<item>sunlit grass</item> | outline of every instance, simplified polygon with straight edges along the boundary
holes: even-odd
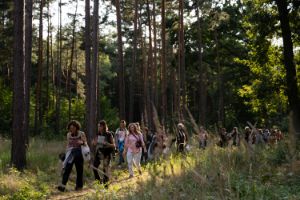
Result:
[[[292,154],[289,147],[289,143],[284,142],[272,147],[249,147],[244,144],[238,147],[221,148],[215,145],[216,141],[212,140],[206,150],[198,150],[196,141],[192,144],[193,148],[189,153],[182,155],[174,152],[166,156],[155,161],[150,162],[143,166],[143,175],[129,180],[127,168],[115,169],[115,162],[113,163],[112,182],[108,190],[94,181],[92,171],[85,163],[84,177],[86,192],[79,199],[183,199],[187,200],[194,199],[299,199],[300,193],[300,168],[299,155]],[[10,153],[10,141],[1,141],[0,150],[0,198],[5,199],[47,199],[53,195],[61,195],[55,188],[61,181],[61,164],[58,158],[58,154],[64,151],[65,146],[64,142],[52,141],[46,141],[39,139],[30,140],[30,145],[27,156],[28,160],[28,168],[22,173],[10,168],[9,169]],[[72,172],[67,188],[71,191],[75,183],[76,173]]]

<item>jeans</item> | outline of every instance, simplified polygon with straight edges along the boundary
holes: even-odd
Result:
[[[75,148],[77,149],[72,150],[72,155],[74,158],[72,162],[71,163],[67,163],[65,168],[63,172],[63,174],[62,185],[64,186],[67,184],[70,174],[72,170],[73,164],[75,164],[77,174],[76,181],[76,188],[82,188],[83,186],[83,167],[84,161],[82,156],[81,149],[79,148]]]
[[[125,141],[119,141],[118,143],[119,157],[118,165],[120,165],[125,162],[123,157],[124,147]]]
[[[142,151],[141,151],[137,153],[127,152],[127,157],[128,167],[130,175],[134,176],[133,175],[133,164],[139,169],[137,170],[141,170],[141,165],[140,163],[141,159]]]
[[[120,165],[125,162],[123,157],[123,153],[124,149],[123,151],[119,151],[119,160],[118,165]]]

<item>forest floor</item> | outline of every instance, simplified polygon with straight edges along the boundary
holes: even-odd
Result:
[[[300,199],[300,169],[299,152],[295,151],[289,141],[284,141],[280,144],[274,146],[256,147],[249,147],[243,144],[240,148],[233,147],[221,148],[214,145],[215,141],[210,143],[207,149],[203,151],[197,148],[197,143],[193,144],[191,152],[184,155],[179,155],[171,153],[163,159],[143,165],[143,175],[129,179],[126,165],[119,169],[114,161],[112,168],[112,182],[107,190],[93,180],[92,170],[85,163],[84,176],[85,183],[83,191],[74,191],[76,175],[74,168],[67,186],[67,192],[59,192],[56,188],[61,180],[61,164],[58,158],[58,154],[64,151],[65,142],[57,141],[48,141],[40,139],[31,139],[27,155],[28,167],[23,174],[9,167],[10,155],[10,140],[0,140],[0,199],[51,199],[55,200],[70,199],[166,199],[240,199],[286,199],[291,200]]]

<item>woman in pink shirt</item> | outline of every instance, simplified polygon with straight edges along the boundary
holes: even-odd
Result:
[[[129,131],[129,134],[126,138],[125,142],[125,146],[123,154],[124,158],[126,154],[127,159],[128,167],[130,175],[129,178],[132,178],[133,176],[133,163],[138,169],[140,175],[141,173],[141,167],[140,163],[142,152],[142,147],[144,148],[144,152],[148,152],[147,151],[143,138],[142,134],[139,132],[138,131],[136,126],[134,123],[130,123],[128,127]]]

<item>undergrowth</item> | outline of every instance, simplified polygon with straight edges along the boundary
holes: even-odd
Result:
[[[193,199],[290,199],[300,199],[300,167],[299,156],[291,152],[287,141],[274,146],[250,147],[244,144],[239,147],[220,148],[212,143],[206,150],[199,150],[195,144],[191,151],[185,154],[179,154],[173,153],[158,160],[147,163],[143,167],[143,175],[127,181],[128,172],[124,170],[113,170],[112,176],[113,184],[107,189],[93,181],[92,171],[85,164],[85,187],[94,191],[86,194],[82,199],[180,199],[188,200]],[[28,152],[28,168],[22,173],[9,167],[10,155],[10,141],[1,141],[0,150],[0,193],[1,199],[48,199],[54,194],[59,194],[55,189],[61,180],[60,173],[61,164],[58,160],[58,154],[64,151],[64,143],[55,141],[47,142],[43,140],[31,140]],[[74,187],[75,173],[72,173],[68,185],[69,190]]]

